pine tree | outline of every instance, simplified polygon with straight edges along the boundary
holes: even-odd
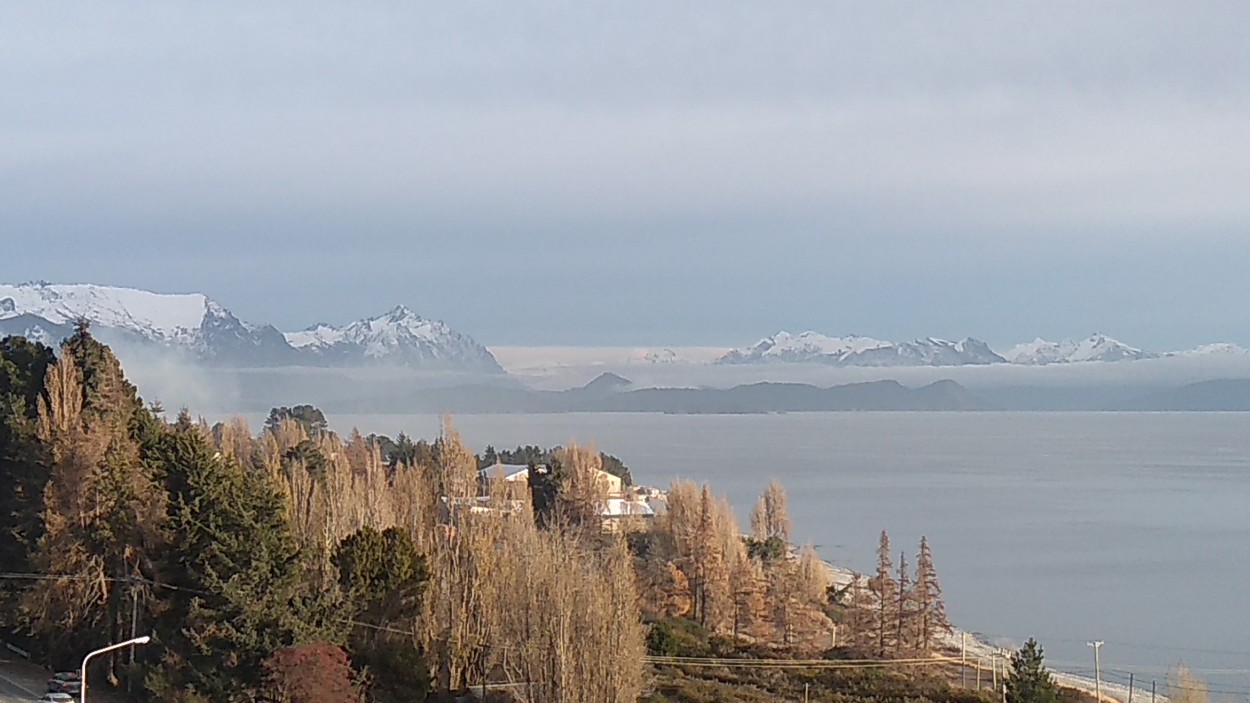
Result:
[[[862,653],[879,652],[878,633],[876,626],[879,600],[870,586],[871,580],[855,572],[846,588],[847,595],[843,597],[846,604],[841,618],[841,630],[844,634],[839,639],[843,643]]]
[[[1043,650],[1034,639],[1030,638],[1019,651],[1013,653],[1011,657],[1012,670],[1005,680],[1007,703],[1058,703],[1059,697],[1058,686],[1044,664]]]
[[[252,695],[263,684],[263,663],[275,650],[320,639],[341,642],[341,628],[324,592],[310,592],[301,580],[305,569],[280,493],[267,476],[218,455],[195,428],[176,428],[166,433],[151,454],[164,468],[170,547],[160,565],[160,580],[173,586],[161,591],[163,617],[157,621],[156,632],[163,656],[147,677],[147,687],[158,700],[240,700]]]
[[[896,594],[893,600],[894,611],[891,619],[896,623],[894,635],[894,653],[896,658],[904,658],[910,654],[912,647],[911,628],[913,609],[911,603],[911,596],[910,581],[907,569],[906,556],[904,552],[900,552],[897,574]]]
[[[916,560],[916,569],[911,601],[914,610],[915,630],[915,645],[920,652],[926,654],[932,652],[938,635],[951,632],[952,628],[947,618],[941,590],[933,563],[932,553],[926,538],[922,536]]]
[[[349,648],[354,660],[371,671],[373,692],[387,691],[393,700],[405,700],[422,693],[428,688],[429,676],[420,652],[412,643],[429,576],[424,557],[418,553],[410,536],[404,530],[391,527],[380,533],[371,527],[365,527],[341,541],[333,555],[348,614],[353,622]]]
[[[893,576],[894,569],[888,533],[884,530],[880,534],[877,556],[878,560],[875,576],[868,581],[868,587],[875,597],[875,605],[872,623],[876,636],[875,649],[878,657],[885,658],[894,644],[891,634],[894,629],[892,619],[897,610],[897,602],[898,584]]]
[[[50,472],[50,457],[37,435],[38,406],[43,394],[46,372],[56,359],[50,347],[18,337],[0,339],[0,487],[0,561],[9,571],[32,572],[31,556],[42,533],[43,496]],[[11,581],[0,584],[0,627],[17,625],[10,616],[18,611],[16,602],[24,585]]]

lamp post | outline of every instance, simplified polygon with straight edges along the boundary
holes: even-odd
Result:
[[[1095,676],[1096,696],[1098,703],[1102,703],[1101,690],[1100,661],[1100,649],[1104,642],[1102,641],[1095,641],[1091,642],[1087,642],[1087,645],[1093,647],[1095,660]]]
[[[90,659],[98,655],[133,645],[140,645],[147,644],[152,639],[146,635],[111,645],[88,653],[84,658],[82,662],[80,674],[81,683],[80,690],[80,703],[86,703],[87,691],[88,686],[87,677],[87,666]]]

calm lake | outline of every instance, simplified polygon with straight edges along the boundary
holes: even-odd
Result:
[[[709,482],[735,504],[745,528],[751,505],[772,476],[788,487],[797,540],[812,542],[826,559],[860,571],[872,569],[878,534],[884,528],[912,563],[921,534],[930,539],[952,622],[1010,647],[1033,635],[1043,644],[1052,666],[1077,673],[1093,672],[1089,640],[1103,640],[1104,679],[1125,682],[1132,671],[1148,697],[1151,680],[1163,687],[1166,669],[1182,659],[1212,683],[1213,699],[1246,698],[1250,682],[1250,414],[1058,413],[795,413],[782,415],[700,416],[636,414],[486,415],[456,417],[456,425],[473,448],[590,441],[627,462],[637,483],[664,486],[675,476]],[[432,437],[438,432],[438,416],[331,416],[334,429]]]

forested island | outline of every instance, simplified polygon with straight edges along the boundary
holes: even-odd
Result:
[[[183,409],[167,420],[164,408],[143,402],[113,354],[82,325],[57,350],[14,336],[0,341],[0,557],[3,638],[53,670],[76,669],[86,652],[150,632],[151,644],[95,660],[89,672],[94,691],[104,687],[127,699],[191,703],[249,701],[328,703],[451,700],[470,696],[502,701],[647,701],[882,700],[1047,703],[1080,695],[1057,687],[1032,640],[1015,654],[1001,690],[982,690],[980,671],[952,643],[931,549],[922,536],[914,553],[896,551],[882,531],[875,573],[838,580],[811,547],[796,547],[782,485],[768,484],[743,531],[730,504],[709,486],[680,480],[663,491],[639,489],[622,460],[587,446],[471,451],[449,420],[433,440],[334,433],[312,406],[276,407],[257,434],[240,419],[210,426]]]

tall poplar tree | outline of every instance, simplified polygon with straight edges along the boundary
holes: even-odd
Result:
[[[755,506],[751,518],[752,535],[758,542],[765,542],[771,539],[779,540],[783,546],[789,544],[792,528],[792,523],[788,509],[788,495],[780,482],[773,480],[769,484]]]

